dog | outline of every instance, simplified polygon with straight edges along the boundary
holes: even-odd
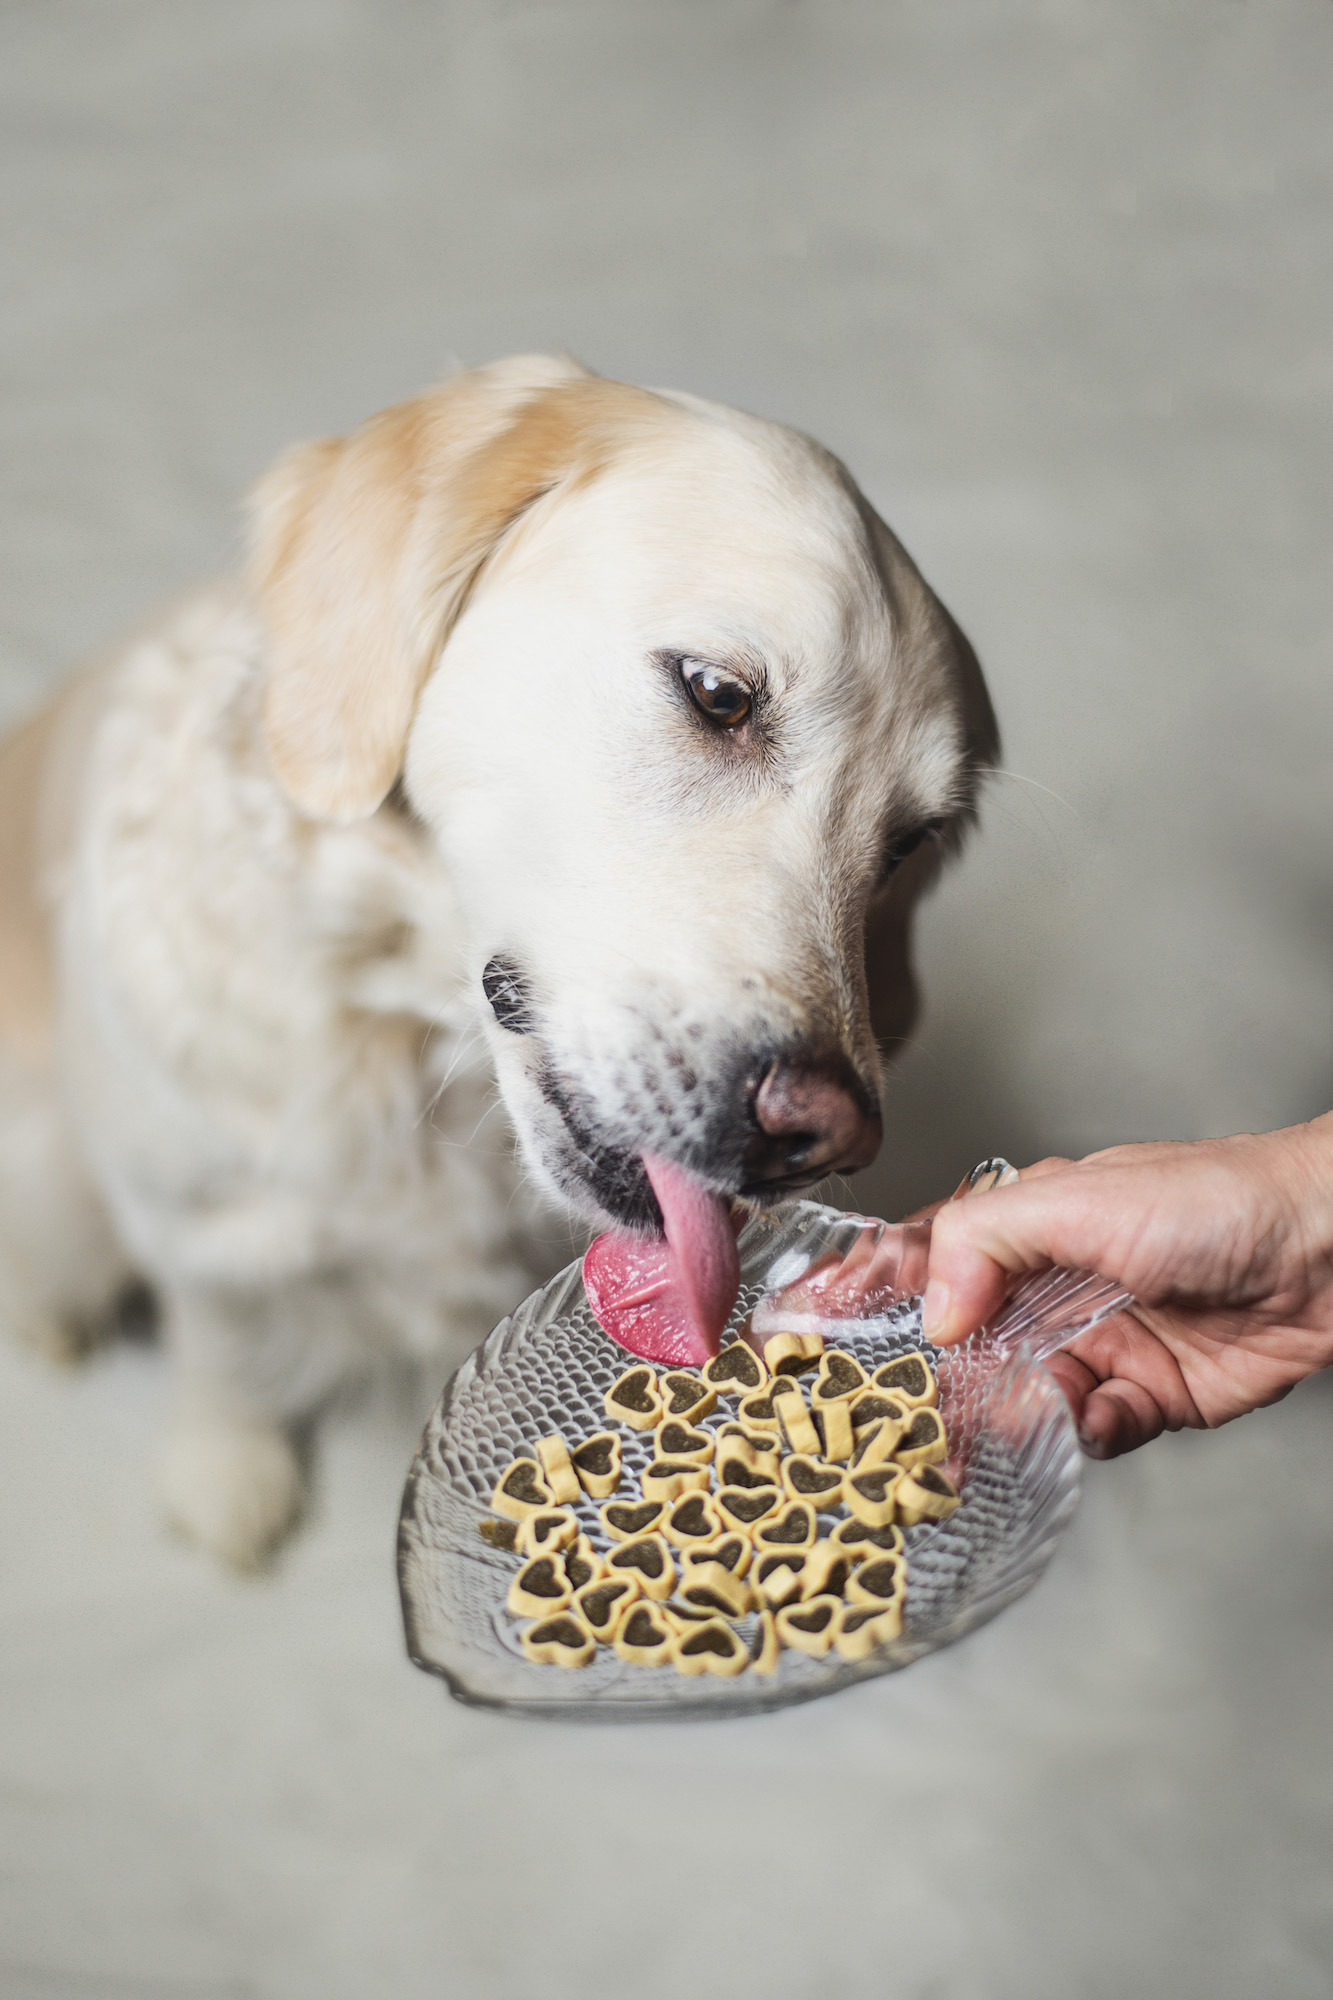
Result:
[[[87,673],[0,748],[0,1311],[37,1346],[69,1352],[134,1279],[154,1292],[175,1381],[161,1487],[171,1522],[232,1565],[263,1562],[300,1516],[303,1480],[292,1433],[377,1350],[450,1366],[550,1268],[532,1248],[539,1212],[552,1200],[593,1227],[662,1228],[646,1157],[663,1161],[705,1204],[766,1203],[870,1161],[880,1141],[881,1056],[908,1033],[916,1004],[909,954],[912,909],[969,822],[998,737],[973,649],[839,462],[804,435],[702,400],[603,380],[570,361],[524,356],[465,373],[337,438],[295,448],[258,485],[246,575],[204,588]],[[493,1118],[497,1085],[518,1153]]]

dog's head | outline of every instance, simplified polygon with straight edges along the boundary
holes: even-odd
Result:
[[[910,905],[972,810],[980,770],[995,754],[994,720],[968,644],[839,463],[803,436],[713,405],[600,380],[570,364],[528,358],[477,371],[374,419],[348,439],[302,447],[279,463],[257,494],[256,581],[274,642],[266,728],[276,774],[305,813],[345,821],[374,813],[397,782],[439,845],[466,917],[470,975],[524,1153],[543,1181],[591,1216],[653,1226],[659,1215],[642,1156],[663,1156],[718,1193],[764,1200],[870,1161],[880,1141],[878,1040],[902,1035],[912,1008],[905,944]]]

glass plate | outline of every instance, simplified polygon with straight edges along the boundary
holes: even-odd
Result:
[[[699,1717],[776,1709],[901,1668],[983,1624],[1032,1587],[1046,1567],[1078,1501],[1080,1455],[1067,1404],[1052,1377],[1021,1348],[1016,1353],[983,1337],[932,1355],[963,1503],[948,1521],[906,1530],[908,1576],[903,1635],[861,1663],[784,1651],[773,1676],[683,1677],[670,1667],[638,1668],[601,1647],[590,1667],[574,1671],[527,1661],[503,1601],[519,1558],[488,1546],[479,1533],[495,1485],[511,1460],[557,1429],[572,1443],[608,1426],[602,1395],[634,1359],[603,1333],[587,1306],[578,1262],[534,1294],[482,1344],[449,1381],[426,1428],[404,1490],[398,1541],[398,1571],[408,1650],[415,1665],[441,1676],[463,1702],[532,1714],[594,1720]],[[789,1283],[827,1250],[847,1251],[866,1221],[804,1200],[752,1219],[739,1239],[742,1287],[729,1327],[738,1329],[763,1293]],[[918,1299],[866,1319],[828,1321],[826,1338],[857,1356],[867,1370],[922,1345]],[[652,1455],[652,1436],[612,1425],[622,1438],[625,1490]],[[584,1496],[573,1510],[597,1547],[607,1545],[595,1503]],[[726,1399],[704,1423],[709,1429],[735,1415]],[[750,1615],[738,1627],[748,1644],[757,1622]]]

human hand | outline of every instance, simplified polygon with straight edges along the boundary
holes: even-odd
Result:
[[[1056,1265],[1093,1270],[1132,1291],[1136,1303],[1047,1360],[1070,1401],[1084,1449],[1093,1457],[1115,1457],[1170,1429],[1212,1427],[1281,1398],[1302,1378],[1333,1363],[1333,1112],[1309,1125],[1215,1141],[1123,1146],[1078,1161],[1048,1160],[1022,1171],[1018,1183],[940,1207],[933,1222],[922,1331],[943,1346],[956,1342],[994,1315],[1015,1279]]]

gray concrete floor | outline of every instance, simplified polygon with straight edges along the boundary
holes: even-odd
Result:
[[[21,715],[90,646],[235,550],[237,494],[285,442],[348,424],[462,359],[564,346],[605,372],[688,387],[800,423],[843,454],[975,638],[1007,733],[981,839],[930,910],[922,940],[930,1013],[891,1091],[887,1157],[857,1196],[889,1213],[947,1187],[975,1158],[1279,1124],[1333,1099],[1333,564],[1333,12],[1315,0],[778,4],[619,0],[379,6],[307,0],[104,7],[47,0],[0,14],[0,720]],[[789,1716],[680,1731],[527,1727],[461,1711],[402,1661],[390,1562],[395,1501],[418,1417],[387,1385],[329,1427],[316,1518],[275,1578],[248,1586],[215,1575],[160,1536],[147,1497],[164,1383],[152,1351],[120,1350],[70,1379],[0,1351],[0,1991],[16,2000],[571,1996],[860,1995],[909,2000],[1321,1997],[1332,1990],[1333,1383],[1211,1438],[1183,1437],[1089,1474],[1084,1509],[1043,1588],[990,1630],[901,1677]]]

